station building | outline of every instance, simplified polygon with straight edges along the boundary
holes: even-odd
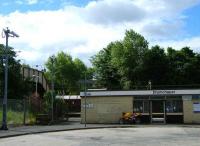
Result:
[[[86,123],[119,123],[119,120],[123,112],[138,112],[142,114],[142,123],[158,123],[156,122],[164,123],[200,123],[200,90],[193,90],[187,89],[189,90],[159,90],[129,91],[89,91],[80,93],[81,99],[81,122],[84,123],[86,119]]]

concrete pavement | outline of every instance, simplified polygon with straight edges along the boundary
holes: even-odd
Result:
[[[9,130],[5,131],[0,130],[0,138],[3,138],[17,136],[31,134],[43,133],[50,132],[66,131],[71,130],[89,129],[106,128],[111,128],[128,127],[133,127],[133,125],[113,125],[93,124],[88,124],[86,128],[84,125],[84,124],[79,124],[74,125],[60,125],[42,126],[36,126],[38,125],[32,126],[26,126],[14,127],[10,127]]]
[[[108,125],[102,124],[87,124],[85,128],[85,124],[80,124],[80,121],[75,119],[74,119],[67,122],[54,125],[41,125],[25,126],[13,127],[9,127],[9,130],[5,131],[4,130],[0,130],[0,138],[3,138],[17,136],[31,134],[41,133],[50,132],[64,131],[71,130],[89,129],[100,128],[104,128],[127,127],[131,127],[135,125],[126,125],[112,124]]]
[[[161,125],[155,124],[157,125],[129,125],[111,124],[88,124],[87,123],[86,128],[84,124],[80,124],[80,120],[76,119],[71,119],[70,121],[63,123],[55,125],[41,125],[25,126],[13,127],[9,127],[9,130],[5,131],[4,130],[0,130],[0,138],[3,138],[17,136],[24,135],[41,133],[50,132],[66,131],[71,130],[89,129],[106,128],[121,128],[133,127],[137,128],[144,127],[185,127],[196,128],[200,128],[200,125]]]
[[[69,131],[57,132],[37,134],[27,135],[17,137],[13,137],[0,139],[0,146],[6,146],[10,145],[21,146],[30,146],[28,145],[37,146],[53,146],[57,145],[62,146],[102,146],[199,146],[200,141],[199,136],[200,138],[200,128],[166,125],[155,125],[151,126],[142,127],[140,126],[136,128],[135,127],[127,128],[114,128],[92,129],[79,130]]]

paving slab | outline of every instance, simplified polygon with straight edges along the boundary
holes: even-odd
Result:
[[[87,124],[85,128],[85,124],[81,124],[78,122],[72,122],[72,121],[70,122],[62,123],[54,125],[41,125],[25,126],[13,127],[9,127],[9,130],[0,130],[0,138],[3,138],[17,136],[24,135],[41,133],[50,132],[64,131],[73,130],[91,129],[102,128],[122,128],[133,127],[137,128],[144,127],[161,127],[159,128],[166,127],[185,127],[196,128],[200,128],[200,125],[183,125],[185,124],[177,125],[157,124],[151,125],[153,124],[143,125],[129,125],[111,124]]]
[[[46,133],[40,133],[28,135],[25,135],[17,137],[12,137],[0,139],[0,146],[6,146],[10,145],[21,146],[26,146],[30,145],[35,146],[53,146],[57,145],[62,146],[103,146],[199,146],[200,141],[199,136],[200,138],[200,128],[190,127],[171,125],[141,125],[136,127],[122,128],[113,128],[91,129],[80,130],[66,131]]]
[[[64,125],[44,125],[38,126],[40,125],[28,126],[11,127],[10,126],[8,130],[0,130],[0,138],[4,138],[8,137],[24,135],[31,134],[41,133],[50,132],[62,131],[73,130],[88,129],[99,128],[103,128],[126,127],[134,126],[132,125],[123,125],[113,124],[109,125],[101,124],[87,124],[85,128],[85,124],[70,124],[66,125],[66,124]]]

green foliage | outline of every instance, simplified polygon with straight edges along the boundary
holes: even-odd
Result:
[[[15,124],[13,125],[19,124],[23,124],[23,118],[24,114],[25,113],[16,111],[8,110],[7,113],[7,118],[8,124]],[[2,110],[0,110],[0,119],[2,119]]]
[[[120,74],[121,78],[120,82],[121,82],[123,88],[126,89],[134,88],[134,86],[142,85],[141,81],[142,79],[141,75],[144,56],[144,55],[148,49],[148,43],[145,39],[144,37],[137,33],[132,30],[128,31],[126,31],[125,35],[124,40],[121,41],[121,43],[116,43],[117,47],[114,47],[112,51],[112,58],[111,60],[114,67],[118,68],[118,73]]]
[[[196,53],[193,52],[190,48],[186,47],[185,47],[178,51],[177,51],[171,48],[168,48],[167,55],[168,53],[169,65],[171,72],[169,72],[170,80],[171,78],[170,83],[173,84],[199,84],[200,79],[199,75],[200,71],[200,54]]]
[[[118,41],[110,43],[107,47],[100,51],[97,55],[93,56],[91,60],[95,70],[97,78],[100,84],[110,89],[122,88],[127,89],[133,88],[136,85],[141,85],[141,81],[142,77],[141,76],[143,60],[145,52],[148,50],[148,43],[144,38],[144,37],[137,33],[132,30],[128,31],[127,30],[125,36],[122,41]]]
[[[50,113],[50,111],[52,107],[51,108],[52,104],[52,97],[51,92],[46,92],[43,97],[42,104],[42,112],[44,113],[48,113],[46,114]]]
[[[96,55],[92,57],[91,61],[94,67],[95,74],[95,78],[98,80],[97,85],[98,86],[107,87],[109,89],[116,89],[120,88],[119,75],[116,68],[111,62],[111,52],[112,48],[115,48],[116,44],[117,43],[110,43],[107,47],[102,50]]]
[[[55,111],[54,110],[55,113],[55,115],[57,118],[58,119],[62,118],[61,119],[68,113],[68,108],[69,108],[67,103],[66,103],[64,99],[56,99],[54,103],[55,107],[54,105],[55,109],[54,107]]]
[[[53,105],[54,103],[54,116],[57,116],[54,118],[60,118],[65,115],[68,111],[68,106],[63,99],[56,99],[55,96],[55,92],[53,96],[54,97],[53,101],[54,99]],[[48,114],[51,115],[52,113],[51,114],[52,110],[51,112],[52,108],[52,93],[50,92],[46,92],[44,95],[42,102],[42,113]]]
[[[23,98],[30,93],[31,89],[31,84],[30,86],[29,81],[28,79],[24,80],[20,72],[21,70],[20,60],[16,60],[15,57],[16,57],[16,53],[12,50],[14,49],[10,47],[8,47],[8,54],[9,58],[8,67],[8,98],[12,99],[16,99]],[[0,45],[0,83],[1,91],[0,89],[1,94],[3,94],[4,80],[4,65],[3,59],[5,55],[5,46],[1,44]]]
[[[8,116],[7,115],[8,124],[22,124],[23,123],[24,113],[22,112],[20,112],[8,110],[7,114]]]
[[[74,58],[74,62],[73,60],[75,68],[76,76],[78,79],[83,79],[84,78],[84,74],[87,70],[87,67],[85,65],[80,59],[76,58],[75,60]]]
[[[63,52],[59,52],[55,57],[53,61],[51,57],[47,60],[46,65],[46,66],[48,70],[45,74],[49,81],[50,82],[53,80],[55,84],[55,89],[57,93],[60,92],[60,94],[79,94],[80,89],[78,81],[85,78],[84,77],[85,72],[87,72],[87,68],[83,62],[79,59],[74,59],[74,61],[70,55]]]
[[[24,111],[17,111],[9,109],[8,108],[7,115],[7,121],[8,125],[22,125],[24,121]],[[26,124],[34,124],[35,122],[35,117],[32,113],[28,113],[28,115],[26,115]],[[0,109],[0,125],[2,121],[1,121],[3,113],[2,115],[2,109]]]
[[[166,53],[164,49],[157,45],[150,48],[148,48],[148,43],[143,36],[131,30],[126,31],[124,39],[120,41],[112,42],[109,45],[94,56],[92,57],[91,61],[93,65],[98,84],[101,86],[107,87],[109,89],[147,89],[147,85],[150,80],[153,85],[154,89],[169,88],[176,88],[180,87],[191,88],[199,87],[200,77],[200,54],[193,52],[189,47],[185,47],[180,50],[176,50],[172,48],[167,48]]]
[[[161,84],[163,85],[167,83],[168,81],[168,74],[169,68],[167,55],[165,53],[164,49],[159,47],[160,46],[153,46],[152,48],[148,50],[145,54],[145,57],[143,58],[142,73],[143,79],[142,77],[143,85],[149,80],[153,82],[153,84],[157,85]]]

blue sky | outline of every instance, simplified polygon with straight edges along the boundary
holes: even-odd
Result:
[[[83,6],[84,6],[91,0],[1,0],[0,7],[1,7],[0,12],[2,14],[7,14],[11,13],[16,10],[22,12],[32,11],[49,10],[56,10],[61,8],[65,6],[66,5]]]
[[[200,4],[197,5],[191,8],[184,11],[183,13],[187,16],[186,20],[186,24],[185,28],[187,31],[189,35],[194,36],[199,36],[200,34]]]
[[[87,65],[91,65],[89,61],[90,57],[95,54],[110,42],[123,39],[125,30],[132,29],[141,34],[149,41],[150,46],[157,44],[165,48],[170,47],[168,46],[178,49],[185,46],[189,46],[196,52],[200,52],[200,0],[116,0],[36,0],[1,0],[0,5],[0,30],[8,26],[8,27],[18,33],[21,37],[17,38],[13,38],[9,40],[10,45],[16,49],[22,51],[18,55],[19,59],[25,60],[24,62],[32,65],[39,64],[43,65],[49,56],[58,52],[63,51],[71,54],[73,58],[77,57],[83,60]],[[0,43],[5,43],[5,40],[0,39]]]

